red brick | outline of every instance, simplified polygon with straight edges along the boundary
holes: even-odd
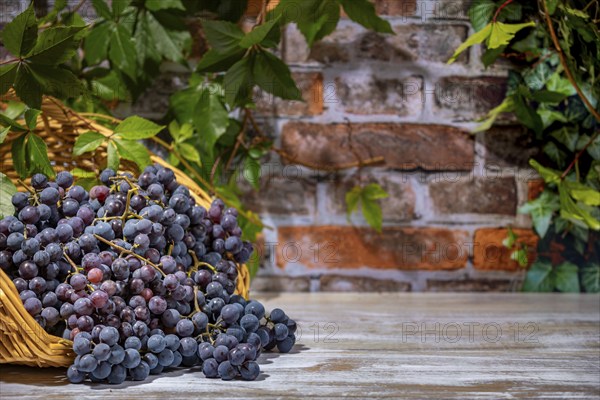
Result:
[[[295,160],[301,163],[306,163],[320,169],[339,168],[357,161],[356,155],[363,160],[378,156],[385,157],[385,167],[397,169],[409,169],[422,168],[428,170],[471,170],[474,159],[474,150],[473,137],[462,129],[443,125],[378,123],[338,124],[316,124],[300,122],[290,122],[284,126],[281,139],[283,150]],[[354,153],[349,145],[350,130]]]
[[[321,73],[317,72],[309,72],[307,73],[295,72],[291,74],[302,94],[303,101],[295,101],[283,100],[263,91],[257,91],[254,99],[257,105],[257,110],[259,114],[271,116],[309,116],[322,114],[324,108],[323,89],[323,77]]]
[[[440,228],[404,228],[396,227],[384,228],[380,235],[372,229],[336,226],[289,226],[278,228],[278,243],[276,247],[276,263],[280,268],[299,263],[311,269],[354,268],[368,267],[380,269],[423,270],[452,270],[464,268],[467,263],[469,234],[465,231]]]
[[[513,177],[497,178],[492,177],[488,178],[478,178],[470,180],[446,180],[429,184],[430,193],[436,213],[441,214],[471,213],[482,214],[491,214],[514,215],[516,211],[517,201],[517,190],[515,181]]]
[[[499,104],[504,100],[507,86],[506,78],[487,76],[472,77],[454,76],[441,78],[436,85],[435,95],[436,103],[435,101],[436,108],[445,114],[454,118],[461,118],[466,120],[470,120],[475,117],[484,115]]]
[[[339,101],[342,106],[349,113],[361,115],[386,114],[391,114],[399,116],[412,116],[417,117],[421,114],[424,105],[423,80],[422,76],[409,76],[401,79],[383,77],[378,74],[367,75],[362,70],[357,73],[343,74],[335,79],[335,93],[328,93],[328,100]]]
[[[535,180],[531,180],[527,182],[528,188],[528,201],[532,201],[536,199],[540,196],[544,189],[544,180],[542,179],[537,179]]]
[[[519,167],[528,167],[528,160],[539,154],[539,147],[536,146],[534,134],[523,126],[510,124],[508,125],[498,125],[494,126],[482,135],[483,145],[485,148],[485,162],[486,166],[495,168],[504,167],[510,168]]]
[[[320,279],[320,291],[325,292],[407,292],[411,290],[411,284],[406,282],[396,281],[388,279],[377,279],[359,276],[329,275],[322,275]]]
[[[417,8],[417,0],[375,0],[376,11],[378,15],[395,16],[410,16],[414,14]]]
[[[502,243],[504,239],[508,237],[508,230],[504,228],[484,228],[476,230],[473,247],[474,256],[473,263],[475,268],[481,270],[501,270],[514,271],[521,268],[516,261],[511,260],[511,254],[513,250],[506,248]],[[518,236],[517,243],[526,245],[530,264],[536,257],[536,249],[539,238],[532,230],[524,229],[513,229],[513,232]]]
[[[242,184],[244,191],[242,195],[243,203],[250,210],[265,215],[308,215],[314,212],[316,205],[316,181],[299,177],[292,177],[288,178],[280,177],[266,177],[260,181],[260,188],[258,192],[245,183]]]

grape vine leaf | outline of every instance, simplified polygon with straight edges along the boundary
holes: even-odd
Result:
[[[150,164],[150,157],[148,151],[144,145],[134,140],[130,140],[114,139],[114,142],[117,148],[119,155],[123,158],[135,162],[140,170],[143,170],[146,166]]]
[[[29,156],[28,163],[28,170],[29,174],[38,173],[42,173],[50,177],[54,177],[55,173],[48,157],[47,147],[43,140],[38,136],[32,133],[27,135],[27,152]]]
[[[310,47],[317,41],[328,35],[335,30],[340,17],[340,6],[337,0],[303,0],[299,2],[296,0],[281,0],[279,4],[274,11],[274,15],[281,15],[283,23],[296,22],[298,28],[306,38],[307,42]]]
[[[509,44],[509,43],[514,37],[516,33],[525,28],[535,26],[535,22],[531,21],[530,22],[518,24],[508,24],[500,22],[491,23],[492,26],[487,43],[486,43],[488,48],[492,49]]]
[[[269,34],[272,29],[279,29],[278,23],[282,17],[279,15],[274,18],[264,23],[257,26],[251,31],[242,38],[237,44],[243,48],[249,48],[255,45],[261,44]]]
[[[95,150],[104,143],[108,139],[100,133],[92,131],[89,131],[82,134],[77,138],[73,148],[73,156],[79,156],[87,152],[90,152]]]
[[[5,140],[10,130],[10,127],[6,127],[2,129],[0,129],[0,144],[4,143]]]
[[[78,38],[78,34],[84,27],[53,27],[42,31],[38,38],[36,44],[31,53],[27,58],[31,62],[39,64],[54,65],[60,64],[68,60],[72,57],[76,50],[79,42]]]
[[[15,170],[21,179],[24,179],[28,174],[27,162],[25,157],[26,143],[26,135],[24,134],[19,136],[14,140],[12,144],[11,151],[13,162],[13,166]]]
[[[289,68],[283,61],[274,55],[267,51],[260,51],[256,54],[256,58],[253,67],[253,72],[254,80],[258,86],[267,92],[275,95],[283,99],[292,100],[302,100],[302,95],[291,75]]]
[[[124,139],[131,140],[147,139],[156,135],[166,127],[158,125],[153,122],[135,115],[127,118],[116,126],[114,130],[114,134],[119,136]]]
[[[206,37],[212,49],[213,49],[221,53],[225,53],[240,48],[240,43],[245,37],[244,33],[238,25],[227,21],[217,21],[203,20],[202,25],[204,29]],[[253,31],[248,34],[249,36]]]
[[[229,122],[229,115],[227,110],[218,95],[209,90],[203,90],[200,94],[198,101],[194,107],[193,122],[197,132],[201,133],[202,141],[202,145],[205,151],[212,157],[214,147],[219,138],[226,132]]]
[[[4,174],[0,172],[0,219],[10,215],[14,215],[15,209],[12,203],[12,195],[18,191],[15,186],[9,178]]]
[[[101,17],[107,20],[108,20],[112,19],[112,15],[110,10],[107,4],[104,0],[92,0],[92,4],[97,14]]]
[[[39,110],[30,108],[25,111],[24,116],[25,121],[27,126],[30,130],[34,130],[36,126],[38,117],[41,113],[41,110]]]
[[[366,28],[377,32],[395,34],[389,22],[379,17],[376,12],[374,4],[367,0],[340,0],[340,2],[348,16],[354,21],[360,24]]]
[[[117,149],[116,145],[113,140],[110,140],[107,145],[107,167],[116,171],[118,170],[120,163],[119,155]]]
[[[388,193],[377,183],[372,183],[363,187],[357,186],[348,192],[347,192],[345,197],[347,208],[347,219],[349,220],[352,213],[356,211],[360,202],[362,213],[368,224],[379,232],[381,232],[382,226],[382,214],[381,207],[378,200],[388,197]]]
[[[182,142],[180,143],[176,143],[175,147],[178,152],[187,160],[197,164],[201,166],[201,158],[199,153],[197,149],[189,143]]]
[[[12,64],[0,66],[0,94],[4,94],[10,89],[14,82],[16,77],[17,73],[18,64],[14,63],[16,64]]]
[[[85,39],[84,44],[84,57],[88,64],[93,65],[98,63],[107,58],[109,46],[109,42],[106,37],[110,37],[111,33],[114,28],[114,25],[105,22],[94,26]]]
[[[476,44],[480,44],[484,42],[489,36],[492,30],[492,24],[490,23],[484,27],[484,28],[477,32],[472,35],[456,49],[452,57],[448,60],[447,64],[452,64],[464,50]]]
[[[137,71],[136,49],[130,34],[124,26],[120,24],[115,24],[111,34],[109,50],[108,54],[111,62],[128,76],[135,79]]]
[[[12,54],[16,56],[23,56],[30,52],[36,42],[38,35],[38,29],[32,1],[28,8],[22,13],[16,16],[12,21],[7,24],[2,31],[2,39],[4,47]]]
[[[254,81],[252,72],[254,61],[252,53],[249,57],[244,57],[233,65],[225,74],[223,83],[225,92],[225,97],[228,104],[233,107],[237,105],[245,105],[249,98]]]
[[[185,9],[184,5],[182,4],[181,0],[146,0],[145,4],[144,4],[146,8],[152,11],[157,11],[167,9],[175,9],[184,11]]]

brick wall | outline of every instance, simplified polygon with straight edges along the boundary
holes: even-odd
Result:
[[[378,12],[390,21],[396,36],[381,35],[368,31],[344,17],[333,34],[310,49],[297,29],[291,25],[284,31],[281,55],[291,67],[306,102],[282,101],[257,93],[258,119],[264,130],[289,157],[285,160],[272,153],[264,164],[260,192],[245,191],[246,206],[260,213],[269,227],[257,249],[263,265],[253,284],[253,290],[280,291],[516,291],[524,274],[501,244],[511,224],[524,242],[533,247],[537,241],[530,229],[530,221],[515,210],[539,189],[530,182],[536,177],[527,166],[527,159],[536,153],[529,136],[509,118],[485,134],[470,135],[473,121],[502,100],[506,86],[506,63],[486,70],[479,60],[479,48],[471,48],[449,67],[445,62],[472,31],[467,18],[468,0],[375,0]],[[134,105],[121,104],[119,114],[136,113],[157,120],[165,116],[169,94],[183,86],[188,74],[178,65],[166,64],[154,87]],[[345,218],[345,192],[359,183],[378,182],[391,196],[381,201],[385,226],[381,235],[370,229],[361,215]],[[332,168],[375,156],[384,156],[384,162],[376,166],[331,172]],[[204,43],[197,43],[195,49],[206,49]]]

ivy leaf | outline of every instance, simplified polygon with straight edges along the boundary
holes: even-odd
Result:
[[[18,64],[14,63],[8,65],[0,66],[0,94],[4,94],[12,87],[16,77]]]
[[[146,0],[144,6],[148,9],[152,11],[157,11],[165,9],[175,9],[185,11],[185,8],[181,1],[182,0]]]
[[[581,283],[583,287],[587,293],[596,293],[600,292],[600,264],[596,263],[589,263],[583,267],[581,271]]]
[[[380,205],[376,202],[363,196],[362,201],[362,212],[365,219],[370,226],[374,228],[377,232],[381,233],[382,227],[382,211]]]
[[[14,215],[15,209],[12,203],[12,197],[17,191],[16,187],[8,177],[4,174],[0,172],[0,219],[10,215]]]
[[[38,28],[33,6],[33,2],[31,2],[29,7],[24,12],[20,14],[7,24],[2,31],[2,39],[4,47],[11,53],[16,56],[22,56],[28,53],[35,45],[38,35]]]
[[[114,134],[118,134],[122,139],[133,140],[144,139],[152,137],[159,133],[165,127],[156,124],[153,122],[137,116],[131,116],[122,121],[114,130]]]
[[[37,124],[37,120],[40,114],[41,114],[41,110],[39,110],[30,108],[25,111],[24,116],[25,121],[27,126],[30,130],[34,130]]]
[[[552,292],[555,286],[554,281],[554,277],[552,273],[552,266],[549,261],[542,260],[538,260],[532,264],[532,265],[527,272],[523,287],[524,292]]]
[[[31,133],[27,135],[27,142],[26,149],[29,156],[29,173],[35,173],[39,172],[54,178],[55,174],[49,159],[48,154],[47,147],[43,140],[38,136]]]
[[[129,140],[113,139],[116,146],[120,156],[125,159],[135,162],[140,170],[142,170],[151,163],[148,151],[144,145],[134,140]]]
[[[541,103],[545,103],[556,104],[562,101],[569,96],[560,92],[548,90],[541,90],[532,94],[532,98],[536,101]]]
[[[110,140],[107,145],[107,167],[116,171],[118,170],[120,164],[120,160],[118,152],[115,144],[113,140]]]
[[[253,67],[253,74],[256,84],[262,89],[283,99],[292,100],[302,100],[302,95],[291,75],[289,68],[281,59],[266,51],[261,51],[256,54],[256,58]]]
[[[555,138],[566,147],[571,151],[575,151],[576,146],[579,138],[578,132],[574,129],[569,128],[564,125],[562,128],[551,133],[551,136]]]
[[[490,35],[492,31],[492,24],[490,23],[484,27],[484,28],[477,32],[472,35],[456,49],[452,57],[448,60],[447,64],[452,64],[464,50],[474,45],[483,43]]]
[[[100,133],[92,131],[88,131],[78,136],[73,148],[73,156],[79,156],[87,152],[90,152],[95,150],[104,143],[108,139]]]
[[[115,29],[111,32],[109,51],[108,53],[110,61],[114,63],[116,67],[122,71],[128,76],[135,79],[137,73],[136,50],[130,34],[123,25],[115,25]]]
[[[519,208],[519,213],[522,213],[531,215],[534,228],[540,237],[540,238],[544,238],[550,226],[554,212],[558,211],[560,207],[559,201],[555,193],[545,190],[538,198],[525,204]]]
[[[262,42],[268,36],[272,29],[278,29],[278,23],[281,17],[280,15],[256,27],[242,38],[237,44],[243,48],[249,48]]]
[[[374,5],[367,0],[340,0],[344,10],[352,20],[360,24],[366,28],[377,32],[394,34],[394,32],[389,23],[389,22],[377,16]]]
[[[591,144],[587,147],[587,151],[591,157],[595,160],[600,160],[600,136],[597,136]]]
[[[550,183],[556,183],[560,182],[561,178],[561,172],[548,168],[544,167],[535,160],[531,159],[529,163],[540,175],[544,180],[545,182]]]
[[[491,49],[497,48],[504,45],[508,45],[509,43],[514,37],[516,33],[525,28],[535,26],[535,22],[531,21],[530,22],[518,24],[507,24],[500,22],[491,23],[492,26],[487,43],[487,47]]]
[[[576,204],[573,199],[572,199],[568,190],[564,185],[558,185],[560,202],[561,207],[560,212],[561,217],[569,220],[575,224],[583,225],[595,230],[600,230],[600,221],[592,216],[588,210],[580,204]]]
[[[531,129],[539,135],[543,129],[543,123],[540,116],[537,113],[523,98],[520,94],[513,96],[514,108],[514,112],[520,122],[527,127]]]
[[[177,143],[176,148],[181,155],[187,160],[197,164],[201,165],[201,160],[200,155],[197,149],[190,144],[186,143]]]
[[[245,50],[241,48],[235,48],[227,52],[219,52],[213,49],[204,54],[201,59],[196,68],[196,72],[202,73],[207,72],[219,72],[228,70],[236,63],[240,61],[245,54]]]
[[[243,176],[251,185],[254,189],[259,190],[260,186],[260,172],[261,170],[260,163],[250,157],[247,157],[244,162]]]
[[[478,0],[473,3],[469,9],[468,13],[471,24],[476,32],[482,29],[491,21],[492,17],[498,6],[491,0]]]
[[[555,284],[556,288],[562,292],[580,292],[580,288],[578,272],[578,267],[570,262],[563,262],[556,267],[555,274]]]
[[[27,162],[25,157],[26,141],[26,135],[21,135],[15,139],[12,143],[11,151],[13,163],[13,167],[21,179],[24,179],[28,174],[27,166]]]
[[[217,51],[222,53],[231,51],[240,47],[240,43],[245,37],[244,33],[238,25],[227,21],[217,21],[203,20],[202,25],[204,29],[206,37],[211,47]]]
[[[555,162],[559,168],[564,167],[566,159],[566,154],[560,149],[558,147],[554,142],[547,142],[543,148],[543,152],[549,156],[551,160]]]
[[[194,113],[193,120],[196,131],[200,133],[202,140],[202,144],[208,154],[212,155],[214,146],[220,137],[226,132],[229,121],[229,116],[227,110],[217,95],[205,89],[201,94],[199,100],[194,109]]]
[[[6,128],[0,130],[0,145],[4,142],[10,130],[10,127],[6,127]]]
[[[545,109],[541,107],[537,111],[542,121],[544,128],[548,127],[554,122],[566,122],[568,121],[564,114],[560,112],[552,110]]]
[[[225,92],[225,97],[228,104],[232,107],[246,104],[251,93],[254,82],[252,73],[254,56],[244,57],[233,65],[225,74],[223,84]]]
[[[108,23],[102,23],[95,26],[91,29],[84,42],[84,56],[87,63],[91,65],[96,64],[106,59],[108,54],[109,42],[107,39],[111,35],[111,31],[115,26]]]
[[[359,186],[355,186],[352,190],[348,191],[345,196],[345,200],[347,208],[347,218],[349,222],[351,214],[355,212],[360,201],[362,192],[362,188]]]
[[[565,180],[564,185],[568,191],[571,196],[575,199],[584,203],[591,206],[600,206],[600,192],[579,182],[573,181],[569,181]]]
[[[107,20],[108,20],[112,19],[112,15],[108,6],[104,0],[92,0],[92,4],[97,14],[101,17]]]
[[[513,247],[517,239],[517,235],[514,232],[510,226],[508,228],[508,234],[506,238],[502,241],[503,246],[510,249]]]
[[[84,27],[53,27],[45,30],[41,33],[34,48],[29,56],[27,57],[29,61],[39,64],[48,65],[57,65],[67,61],[71,58],[77,49],[78,41],[75,37]]]
[[[479,125],[472,131],[473,133],[482,132],[490,129],[496,120],[502,113],[511,112],[514,110],[514,104],[512,96],[505,98],[501,104],[489,111],[484,121]]]
[[[558,0],[546,0],[546,3],[549,15],[553,15],[556,9],[558,2]]]
[[[562,77],[559,73],[556,72],[550,76],[546,83],[546,88],[550,91],[562,94],[566,97],[575,95],[576,91],[574,87],[568,79]]]

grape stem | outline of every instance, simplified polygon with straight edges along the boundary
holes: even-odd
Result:
[[[151,266],[161,273],[164,278],[167,275],[162,270],[159,265],[153,263],[147,259],[135,253],[116,244],[94,233],[94,237],[98,240],[108,245],[121,252],[135,257],[147,264]]]

